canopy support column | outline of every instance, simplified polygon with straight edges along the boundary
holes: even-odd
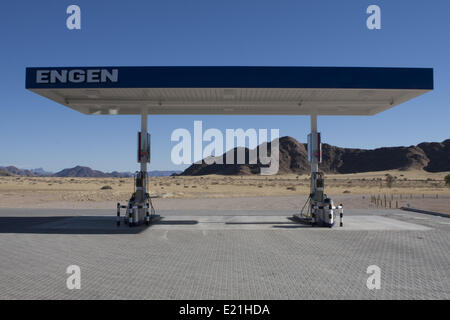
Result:
[[[143,108],[141,112],[141,137],[143,137],[147,135],[148,125],[148,112],[146,108]],[[144,160],[146,159],[142,159],[140,163],[141,167],[141,171],[146,172],[147,170],[147,162]]]
[[[311,136],[317,135],[317,115],[315,114],[311,114],[310,117],[310,124]],[[316,157],[313,157],[310,159],[311,163],[311,173],[318,172],[318,162]]]
[[[125,221],[129,226],[138,225],[145,223],[148,225],[154,220],[159,218],[159,216],[155,214],[147,188],[148,184],[147,165],[150,161],[150,136],[147,131],[148,129],[148,111],[146,107],[143,107],[141,111],[141,130],[138,134],[138,161],[140,164],[140,171],[137,171],[135,175],[135,191],[132,195],[126,207],[127,209],[127,213],[125,217]],[[118,207],[118,211],[122,207],[119,202]],[[118,214],[120,218],[120,211]]]
[[[319,165],[322,161],[322,151],[321,136],[317,129],[317,114],[310,114],[310,134],[308,134],[308,160],[310,163],[311,178],[310,187],[310,194],[307,201],[299,214],[295,214],[294,217],[302,222],[304,222],[319,226],[332,227],[334,224],[336,213],[342,215],[343,212],[342,205],[335,207],[332,200],[324,193],[324,178],[323,173],[319,171]],[[306,216],[303,214],[303,210],[309,203],[308,212]]]
[[[148,125],[148,113],[147,108],[142,108],[141,115],[141,139],[146,139],[147,135]],[[140,166],[140,172],[145,173],[144,184],[144,190],[146,190],[147,184],[146,178],[147,174],[147,161],[148,160],[143,157],[141,157]],[[141,150],[141,145],[137,147]]]

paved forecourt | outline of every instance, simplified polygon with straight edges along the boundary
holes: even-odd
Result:
[[[331,229],[302,226],[291,220],[292,211],[278,211],[234,210],[224,211],[188,210],[182,211],[160,210],[162,219],[151,227],[115,227],[115,218],[111,210],[7,209],[0,209],[0,299],[270,299],[404,299],[450,299],[450,293],[450,219],[397,210],[346,210],[345,226]],[[77,264],[81,269],[81,290],[69,290],[66,286],[66,267]],[[365,284],[369,276],[366,272],[369,265],[378,265],[381,269],[381,290],[369,290]]]

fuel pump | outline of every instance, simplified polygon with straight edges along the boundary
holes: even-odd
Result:
[[[156,218],[155,211],[152,204],[150,196],[147,189],[147,182],[148,178],[147,171],[147,163],[150,163],[150,136],[147,132],[147,114],[144,109],[141,116],[141,130],[138,134],[138,146],[137,159],[140,164],[140,171],[137,171],[134,176],[134,191],[128,202],[128,206],[121,206],[119,202],[117,205],[117,225],[120,226],[120,208],[126,208],[126,214],[124,218],[125,223],[130,226],[139,225],[143,223],[150,224],[152,220]]]
[[[332,199],[328,198],[324,191],[324,176],[323,172],[320,172],[318,166],[322,161],[322,151],[321,136],[319,132],[317,132],[317,115],[311,115],[311,132],[308,136],[308,160],[311,165],[311,172],[310,193],[306,202],[300,213],[294,215],[294,218],[301,222],[305,222],[314,226],[318,226],[333,227],[336,215],[339,215],[341,220],[340,226],[343,226],[343,209],[342,205],[335,206]],[[307,205],[307,210],[304,214],[304,210]]]

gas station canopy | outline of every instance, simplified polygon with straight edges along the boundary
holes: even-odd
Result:
[[[85,114],[141,114],[144,108],[148,114],[156,114],[281,115],[373,115],[425,93],[433,89],[433,68],[377,68],[343,67],[219,67],[199,66],[201,67],[66,67],[26,68],[26,88],[38,94]]]
[[[117,204],[117,226],[121,225],[120,208],[127,209],[124,221],[130,226],[143,223],[150,224],[156,217],[147,186],[147,164],[150,160],[150,140],[147,130],[148,114],[287,115],[311,115],[311,132],[308,136],[308,157],[311,164],[311,191],[307,201],[309,205],[308,215],[303,216],[303,208],[297,218],[312,225],[333,227],[337,213],[340,218],[340,226],[343,226],[343,205],[335,206],[324,192],[324,178],[318,167],[321,160],[321,139],[317,127],[317,115],[373,115],[427,92],[433,90],[433,70],[420,68],[293,67],[74,67],[62,68],[26,68],[26,88],[34,92],[85,114],[139,114],[141,118],[141,130],[138,134],[138,161],[142,167],[135,177],[135,190],[126,206]],[[271,152],[271,165],[277,162],[278,152]],[[264,174],[277,173],[278,166],[274,165],[274,170]]]

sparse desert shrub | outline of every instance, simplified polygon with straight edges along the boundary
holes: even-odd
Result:
[[[348,191],[350,190],[344,190],[343,193],[347,193],[347,194],[352,192]]]
[[[386,174],[386,184],[388,188],[392,188],[394,182],[396,177],[393,176],[389,174]]]
[[[446,175],[444,178],[445,184],[446,186],[450,186],[450,174]]]
[[[112,187],[108,185],[104,185],[106,186],[101,187],[101,190],[108,190],[112,189]]]
[[[12,176],[12,174],[5,170],[0,169],[0,176]]]

